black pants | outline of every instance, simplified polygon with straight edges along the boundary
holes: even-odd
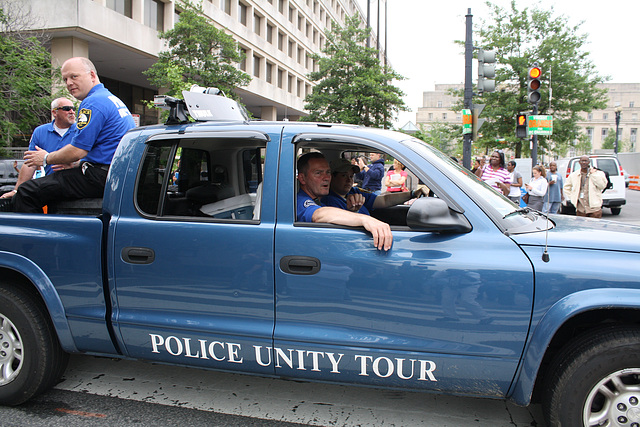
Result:
[[[42,213],[42,207],[57,201],[87,198],[99,198],[103,196],[108,169],[97,166],[85,166],[62,170],[38,179],[32,179],[21,184],[13,198],[14,212],[35,213]]]

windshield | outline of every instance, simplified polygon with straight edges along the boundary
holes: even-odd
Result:
[[[527,208],[521,208],[478,178],[472,172],[453,161],[445,154],[418,139],[412,138],[401,142],[426,159],[455,182],[458,186],[497,222],[501,228],[512,233],[524,231],[529,227],[542,216]]]

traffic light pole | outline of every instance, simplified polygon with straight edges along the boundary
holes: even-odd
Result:
[[[472,19],[471,8],[469,8],[466,17],[465,61],[465,80],[463,104],[465,109],[473,110],[472,100],[473,96],[472,73],[473,52],[472,31]],[[463,166],[468,169],[471,169],[471,152],[472,134],[467,133],[463,135]]]
[[[532,164],[532,168],[538,164],[537,159],[538,138],[537,134],[533,134],[535,135],[532,135],[532,147],[531,152]],[[537,115],[538,113],[538,105],[537,103],[533,105],[533,115]]]

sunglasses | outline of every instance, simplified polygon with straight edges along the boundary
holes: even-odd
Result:
[[[66,112],[74,110],[74,107],[72,106],[65,106],[61,107],[58,107],[53,110],[62,110]]]

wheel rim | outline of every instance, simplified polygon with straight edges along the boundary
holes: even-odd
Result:
[[[586,400],[583,413],[583,425],[588,426],[623,426],[640,427],[640,368],[628,368],[612,373],[593,387]]]
[[[23,366],[23,346],[21,337],[18,331],[11,321],[0,312],[0,386],[5,385],[12,381],[16,378]]]

